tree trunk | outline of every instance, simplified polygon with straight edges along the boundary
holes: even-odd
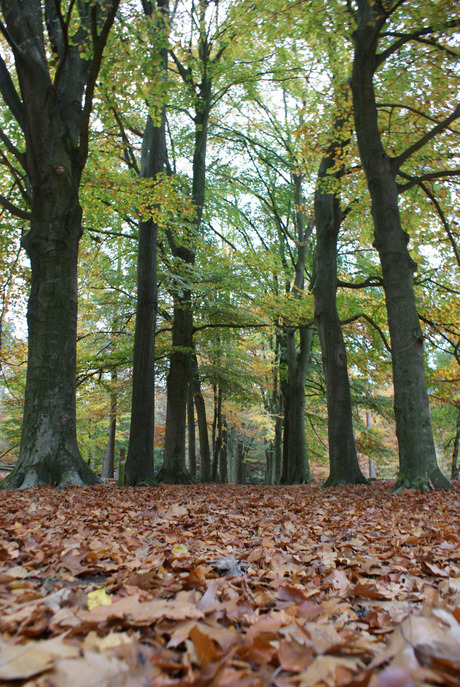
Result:
[[[152,217],[140,217],[138,237],[136,318],[133,357],[132,401],[129,446],[125,468],[125,483],[131,486],[155,484],[154,465],[155,382],[155,339],[157,304],[157,246],[158,224]],[[166,151],[166,107],[162,105],[158,124],[154,125],[152,117],[148,115],[142,142],[140,177],[148,179],[157,179],[165,169],[167,156]],[[168,0],[156,0],[158,10],[153,35],[152,56],[155,61],[159,56],[158,79],[163,80],[167,79],[168,53],[166,46],[169,28],[168,16]],[[154,11],[152,2],[146,1],[143,4],[145,14],[151,19]]]
[[[432,433],[430,411],[424,372],[423,337],[417,313],[412,274],[414,265],[408,250],[408,236],[402,229],[399,211],[395,164],[384,150],[378,126],[378,117],[373,82],[373,76],[378,65],[377,54],[379,35],[385,23],[385,12],[380,2],[370,3],[366,0],[358,0],[358,23],[354,34],[355,48],[351,83],[353,95],[355,122],[359,151],[369,190],[374,224],[374,247],[378,250],[381,263],[392,350],[395,419],[399,450],[399,473],[395,489],[399,491],[405,488],[428,489],[432,487],[447,488],[451,486],[438,467]]]
[[[297,351],[296,338],[296,328],[289,326],[286,333],[287,379],[289,401],[286,405],[288,416],[288,424],[284,431],[288,433],[287,446],[287,465],[285,477],[286,483],[293,484],[307,483],[311,481],[311,475],[308,461],[305,431],[305,390],[306,376],[310,358],[313,329],[299,326],[299,346]],[[294,299],[298,300],[304,297],[304,286],[307,251],[307,244],[313,228],[313,223],[309,222],[305,225],[302,207],[303,203],[302,192],[302,180],[300,174],[294,173],[292,179],[294,193],[296,238],[296,255],[294,280],[292,290]]]
[[[114,478],[115,445],[117,418],[117,391],[116,387],[117,377],[116,369],[111,375],[112,386],[110,396],[110,413],[109,428],[107,446],[104,453],[102,472],[102,478]]]
[[[125,467],[125,484],[132,486],[147,485],[155,483],[154,468],[155,372],[155,340],[157,297],[157,224],[151,220],[139,222],[137,274],[137,292],[136,319],[134,340],[132,394],[130,432],[127,457]]]
[[[299,333],[299,351],[296,350],[295,329],[290,327],[287,332],[289,403],[288,431],[287,484],[303,484],[311,482],[311,475],[308,461],[305,428],[305,389],[306,377],[310,356],[313,333],[312,327],[305,328],[301,327]]]
[[[221,434],[222,438],[220,454],[220,464],[219,468],[220,476],[220,482],[224,484],[228,483],[228,473],[227,454],[228,436],[227,427],[227,423],[225,419],[222,419],[222,429]]]
[[[0,56],[0,91],[24,138],[17,148],[12,143],[9,149],[22,167],[31,191],[30,206],[30,229],[23,242],[31,263],[31,288],[27,313],[29,344],[21,446],[18,465],[2,483],[3,488],[24,488],[48,482],[60,487],[95,483],[96,477],[80,457],[76,437],[76,399],[77,262],[79,241],[82,233],[81,210],[78,197],[81,175],[87,158],[89,124],[93,95],[105,45],[118,5],[118,0],[101,1],[95,9],[85,2],[71,7],[66,28],[58,15],[59,3],[30,0],[27,4],[16,0],[0,0],[3,51],[11,51],[7,64],[15,63],[16,74],[11,75],[4,59]],[[48,60],[52,50],[55,54],[57,69],[50,73]],[[68,25],[75,27],[71,35],[67,35]],[[20,95],[16,90],[14,83],[19,83]],[[92,59],[87,58],[88,49],[92,54]]]
[[[207,424],[205,402],[201,390],[196,354],[194,352],[191,359],[191,383],[193,387],[193,395],[197,416],[197,420],[199,435],[200,459],[200,481],[206,483],[211,481],[211,459]]]
[[[212,435],[213,456],[212,465],[212,481],[215,482],[219,481],[219,475],[220,457],[222,445],[222,415],[221,411],[222,407],[222,391],[220,386],[214,386],[214,413]]]
[[[315,318],[321,346],[327,393],[329,460],[330,472],[324,486],[328,487],[343,484],[368,483],[359,466],[352,424],[352,407],[348,373],[346,349],[336,303],[337,277],[337,241],[342,218],[339,199],[335,193],[327,190],[327,178],[336,181],[338,175],[332,171],[336,165],[337,153],[341,146],[332,143],[319,168],[317,189],[315,195],[316,249],[315,283],[314,288]]]
[[[458,459],[460,440],[460,403],[457,407],[457,412],[456,433],[454,439],[452,459],[451,468],[451,480],[459,480],[459,470]]]
[[[195,418],[194,405],[192,379],[190,380],[188,389],[187,402],[187,418],[188,440],[188,458],[189,471],[192,481],[196,480],[197,465],[196,458],[196,437]]]
[[[96,477],[82,459],[78,449],[76,435],[76,338],[77,316],[77,264],[78,246],[81,233],[81,210],[72,186],[78,187],[78,178],[74,182],[66,176],[51,172],[49,163],[50,180],[34,192],[31,227],[23,242],[31,262],[31,287],[27,316],[29,340],[27,375],[20,455],[16,468],[3,482],[2,486],[9,488],[26,488],[41,484],[51,483],[60,487],[95,483]]]
[[[236,459],[236,484],[245,484],[245,479],[246,475],[245,464],[244,457],[245,459],[245,449],[244,442],[238,438],[237,442]]]
[[[188,384],[191,354],[193,350],[192,336],[193,332],[192,315],[190,308],[190,292],[186,291],[182,297],[177,296],[174,308],[172,334],[172,350],[170,356],[170,367],[167,379],[167,400],[165,438],[165,450],[164,461],[158,476],[159,482],[178,484],[191,482],[191,478],[186,469],[185,458],[185,440],[187,393],[187,388],[184,384],[184,379]]]

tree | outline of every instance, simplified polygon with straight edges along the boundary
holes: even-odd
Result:
[[[397,174],[408,158],[460,116],[460,106],[397,155],[392,156],[386,152],[379,127],[374,80],[377,69],[402,46],[412,40],[425,39],[436,31],[432,25],[403,32],[397,24],[397,13],[405,3],[400,1],[389,3],[358,0],[356,12],[349,6],[357,26],[353,32],[354,48],[353,71],[351,81],[357,142],[371,200],[375,239],[374,246],[378,250],[381,262],[391,341],[394,390],[394,402],[400,465],[396,489],[411,488],[447,488],[449,484],[437,465],[424,372],[423,337],[418,317],[413,284],[414,265],[408,250],[409,235],[402,228],[399,208]],[[379,42],[384,39],[384,28],[396,12],[395,26],[386,35],[390,37],[379,53]]]
[[[13,160],[12,168],[24,170],[15,174],[14,182],[19,188],[26,208],[13,206],[4,199],[0,201],[13,214],[30,222],[30,228],[22,241],[31,262],[31,284],[28,308],[28,363],[20,456],[16,468],[2,483],[3,487],[23,488],[50,482],[61,487],[71,484],[90,484],[96,479],[80,457],[76,437],[76,409],[75,404],[78,246],[82,231],[79,187],[88,152],[89,125],[94,92],[106,42],[119,4],[119,0],[71,3],[66,14],[57,0],[1,0],[0,30],[9,53],[0,59],[0,91],[15,123],[10,135],[2,130],[0,137],[6,155]]]
[[[148,484],[154,482],[155,364],[155,337],[157,302],[157,252],[158,220],[155,216],[155,208],[148,208],[141,212],[138,237],[136,326],[134,339],[132,401],[130,436],[125,471],[125,480],[128,485]],[[140,175],[142,179],[151,179],[158,184],[166,166],[166,104],[161,102],[150,104],[155,113],[148,115],[142,145]],[[144,13],[150,20],[150,31],[152,35],[151,61],[159,60],[157,80],[165,82],[167,72],[168,42],[168,0],[157,0],[157,10],[155,15],[151,0],[143,0]],[[157,213],[160,204],[156,203]]]
[[[190,361],[193,349],[193,325],[192,296],[190,281],[196,257],[196,244],[200,231],[205,201],[206,179],[206,158],[211,110],[226,91],[225,87],[221,93],[215,83],[217,70],[222,57],[231,40],[224,24],[219,25],[219,4],[213,0],[201,0],[191,9],[190,24],[190,39],[180,46],[180,52],[172,51],[172,59],[186,90],[186,98],[190,100],[194,123],[191,190],[194,216],[189,226],[185,226],[181,237],[169,230],[167,235],[170,248],[175,260],[183,274],[183,278],[176,281],[174,299],[172,330],[172,347],[170,355],[170,365],[167,381],[167,407],[164,462],[159,474],[160,481],[177,483],[191,481],[185,466],[185,437],[187,393],[191,368]]]
[[[321,345],[327,392],[329,458],[330,474],[324,486],[334,486],[339,484],[356,483],[366,484],[367,480],[362,473],[358,461],[352,421],[352,406],[345,344],[337,308],[337,241],[344,213],[340,206],[339,191],[343,168],[339,161],[346,143],[343,139],[342,127],[343,123],[336,122],[334,137],[324,155],[319,168],[317,189],[315,196],[316,258],[314,290],[315,300],[315,318]]]

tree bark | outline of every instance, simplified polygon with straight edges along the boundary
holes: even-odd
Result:
[[[188,388],[187,403],[187,419],[188,441],[188,460],[189,472],[192,480],[195,481],[197,473],[196,448],[196,436],[195,417],[192,380],[190,380]]]
[[[27,313],[29,345],[21,446],[17,467],[3,482],[2,487],[24,488],[48,482],[60,487],[95,483],[96,478],[80,456],[76,438],[76,400],[77,261],[79,241],[82,233],[81,210],[78,197],[81,175],[87,158],[89,121],[94,89],[105,45],[118,5],[118,0],[107,0],[94,7],[80,3],[75,10],[80,15],[73,35],[68,35],[69,26],[60,14],[59,2],[30,0],[26,7],[18,0],[0,0],[3,22],[0,31],[14,58],[20,94],[16,90],[5,62],[0,57],[0,90],[5,101],[23,134],[26,152],[21,153],[13,146],[18,163],[23,166],[31,189],[30,206],[30,229],[23,242],[31,263],[31,287]],[[51,75],[48,65],[48,57],[52,50],[57,61],[56,71]],[[92,59],[87,59],[83,45],[92,47]]]
[[[369,189],[374,227],[374,247],[378,250],[381,262],[392,352],[395,421],[399,448],[399,473],[395,489],[413,488],[417,489],[446,488],[451,486],[438,467],[431,425],[430,411],[424,372],[423,337],[418,318],[412,276],[414,265],[408,250],[408,236],[402,229],[398,203],[398,191],[395,165],[384,149],[379,129],[373,78],[378,65],[377,50],[380,33],[386,21],[386,11],[380,1],[358,0],[357,26],[354,35],[355,46],[351,84],[353,95],[355,125],[360,156]]]
[[[337,286],[337,240],[342,219],[339,199],[335,192],[327,189],[328,178],[336,180],[339,175],[332,170],[337,167],[336,158],[341,146],[332,142],[320,165],[315,201],[316,245],[314,299],[316,323],[321,346],[327,393],[329,458],[330,474],[324,485],[326,487],[342,484],[365,484],[369,482],[362,473],[359,465],[352,424],[352,407],[348,373],[346,349],[337,308],[336,296]]]
[[[117,408],[118,402],[116,385],[117,379],[117,371],[113,370],[111,376],[112,387],[110,394],[110,405],[109,428],[107,445],[104,454],[103,463],[101,476],[104,478],[114,478],[115,452],[115,444],[117,420]]]
[[[305,387],[307,371],[310,358],[311,346],[313,335],[313,327],[300,327],[299,332],[299,346],[297,352],[294,328],[288,328],[287,335],[288,383],[289,388],[288,423],[287,429],[288,433],[287,479],[286,484],[301,484],[308,483],[312,481],[309,465],[307,452],[305,426]]]
[[[199,435],[200,459],[200,482],[211,482],[211,460],[205,402],[201,390],[196,354],[194,352],[191,359],[191,382],[193,389],[193,395],[197,416],[197,420]]]
[[[459,480],[459,470],[458,459],[460,440],[460,404],[458,404],[457,409],[457,414],[456,431],[454,439],[452,458],[451,469],[451,480]]]
[[[186,469],[185,458],[185,452],[187,388],[189,377],[191,355],[193,351],[193,343],[192,339],[193,331],[192,314],[190,306],[191,295],[188,290],[180,297],[176,296],[173,314],[172,341],[172,350],[170,356],[170,366],[167,378],[167,397],[164,460],[158,476],[159,482],[178,484],[191,482],[191,477]]]
[[[308,460],[305,430],[305,387],[307,371],[309,364],[313,331],[312,327],[306,327],[299,326],[299,344],[297,349],[296,338],[296,328],[288,327],[286,333],[286,346],[289,401],[287,405],[288,417],[288,425],[285,429],[288,433],[286,483],[293,484],[308,483],[312,480]],[[307,246],[313,227],[312,221],[305,225],[302,208],[303,201],[302,194],[302,180],[300,174],[294,173],[292,178],[294,192],[296,239],[296,252],[295,273],[292,291],[295,299],[299,301],[304,295],[304,288]]]

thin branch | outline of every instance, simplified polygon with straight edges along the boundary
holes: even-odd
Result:
[[[193,328],[193,333],[200,331],[211,328],[224,328],[237,329],[260,328],[271,328],[274,326],[273,323],[264,323],[266,324],[258,323],[246,323],[242,324],[228,323],[210,323],[198,326]]]
[[[409,175],[398,170],[398,175],[399,175],[409,180],[406,184],[398,184],[398,190],[400,194],[411,188],[415,185],[420,185],[424,181],[428,181],[447,177],[460,176],[460,169],[453,169],[449,170],[445,170],[436,172],[427,173],[418,177],[412,177]]]
[[[417,141],[410,146],[402,153],[398,156],[392,159],[392,163],[393,169],[398,170],[406,160],[423,147],[439,133],[446,129],[451,123],[460,117],[460,104],[458,104],[454,111],[447,118],[440,122]]]
[[[454,254],[458,265],[460,266],[460,254],[453,235],[450,229],[449,224],[438,201],[434,195],[426,186],[426,185],[420,182],[419,185],[420,187],[431,201],[432,202],[445,229],[453,249]]]
[[[381,328],[371,317],[364,313],[360,313],[348,319],[341,321],[341,325],[349,324],[360,319],[364,319],[377,331],[380,336],[387,351],[391,353],[391,347],[387,340],[385,334]]]
[[[398,38],[396,41],[385,50],[377,55],[377,66],[383,63],[386,59],[397,51],[403,45],[412,40],[416,40],[420,38],[434,33],[438,33],[442,29],[446,29],[455,28],[460,25],[460,18],[446,22],[442,27],[428,26],[430,27],[423,27],[416,31],[406,34],[398,33],[394,32],[382,33],[382,37],[394,36]]]
[[[414,107],[402,103],[382,102],[377,102],[377,108],[382,108],[403,109],[414,113],[429,121],[430,121],[436,124],[440,123],[438,119]],[[456,134],[460,133],[454,129],[450,129]]]

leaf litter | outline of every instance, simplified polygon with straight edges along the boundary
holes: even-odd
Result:
[[[370,487],[350,486],[324,490],[318,484],[290,487],[218,485],[171,486],[136,489],[101,485],[57,491],[49,487],[3,492],[0,508],[0,684],[33,687],[167,687],[199,685],[214,687],[308,687],[312,686],[393,687],[425,685],[460,686],[460,487],[447,492],[390,494],[392,483],[381,481]]]

